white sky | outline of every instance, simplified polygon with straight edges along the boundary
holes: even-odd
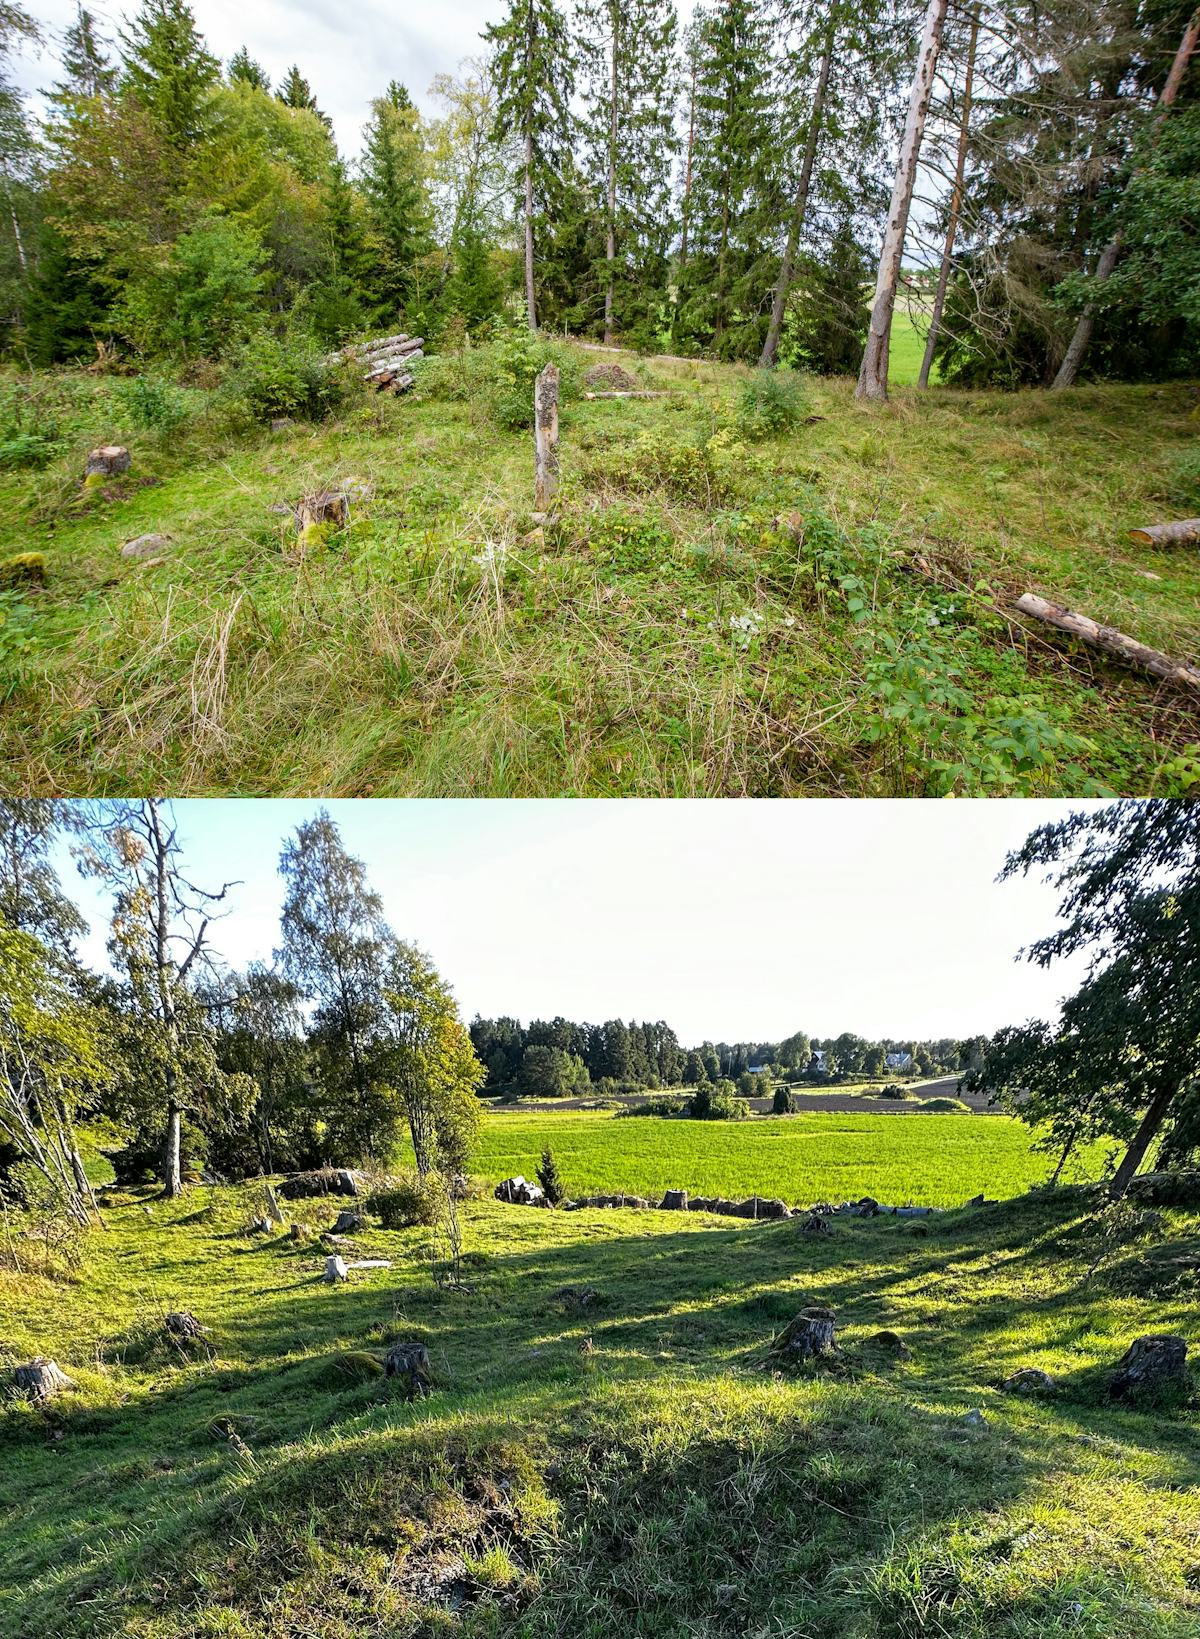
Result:
[[[348,848],[364,859],[395,931],[425,948],[454,987],[464,1012],[598,1021],[615,1016],[666,1020],[689,1046],[704,1039],[776,1040],[800,1028],[822,1038],[848,1028],[869,1037],[963,1037],[1051,1013],[1082,972],[1063,963],[1049,973],[1013,960],[1019,948],[1053,926],[1055,895],[1039,881],[993,882],[1005,856],[1037,823],[1088,805],[1011,801],[361,801],[329,802]],[[282,897],[277,867],[280,842],[318,803],[260,800],[188,800],[175,804],[192,878],[207,887],[238,876],[233,913],[216,928],[216,948],[234,965],[271,956]],[[102,965],[105,902],[66,862],[63,880],[98,927],[84,954]]]
[[[193,13],[211,51],[225,64],[243,43],[277,86],[294,61],[309,81],[322,109],[331,117],[340,149],[346,154],[357,154],[361,129],[369,114],[369,105],[393,78],[404,83],[423,112],[438,112],[425,95],[435,74],[454,71],[463,59],[484,54],[481,29],[504,16],[506,0],[355,0],[350,4],[324,0],[191,0]],[[76,15],[75,0],[21,0],[48,36],[45,49],[18,59],[17,83],[32,94],[58,79],[57,43]],[[137,13],[136,0],[87,3],[108,39],[115,40],[123,17]],[[681,18],[690,16],[693,0],[677,0]]]

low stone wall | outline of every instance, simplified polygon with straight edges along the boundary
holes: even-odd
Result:
[[[917,1206],[885,1206],[868,1197],[835,1205],[826,1202],[794,1209],[782,1200],[755,1196],[739,1201],[718,1197],[690,1197],[688,1190],[668,1190],[658,1203],[636,1195],[618,1194],[595,1195],[563,1202],[563,1210],[594,1208],[705,1212],[755,1221],[779,1221],[793,1216],[868,1217],[887,1215],[906,1217],[924,1217],[943,1209]],[[506,1203],[541,1207],[547,1204],[540,1188],[518,1176],[503,1181],[495,1191],[495,1198]],[[971,1204],[983,1204],[979,1198]]]

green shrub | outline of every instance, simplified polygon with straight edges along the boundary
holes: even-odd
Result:
[[[560,371],[560,403],[578,397],[580,386],[580,367],[573,353],[562,345],[535,336],[522,324],[496,324],[490,339],[475,345],[468,338],[444,353],[419,361],[416,370],[419,390],[430,397],[480,406],[490,420],[507,430],[529,429],[532,425],[534,381],[546,364],[554,363]]]
[[[138,429],[168,432],[180,426],[189,416],[185,396],[169,382],[159,377],[146,375],[136,377],[117,383],[115,394],[131,424]]]
[[[711,1120],[734,1120],[749,1117],[749,1107],[745,1099],[738,1097],[733,1082],[722,1079],[715,1084],[701,1083],[686,1107],[686,1114],[694,1119]]]
[[[794,429],[809,412],[807,385],[803,377],[790,370],[765,369],[756,371],[741,387],[736,412],[736,422],[739,433],[746,439],[757,441],[779,436]]]
[[[655,1117],[670,1117],[679,1115],[685,1107],[684,1101],[667,1097],[650,1099],[639,1105],[621,1108],[618,1113],[620,1117],[650,1116]]]
[[[792,1093],[788,1087],[780,1085],[774,1091],[772,1106],[772,1113],[778,1115],[792,1114],[795,1110],[795,1105]]]
[[[921,1101],[916,1107],[920,1111],[928,1113],[972,1113],[971,1107],[963,1101],[949,1097],[936,1097]]]
[[[1188,447],[1174,456],[1168,478],[1162,493],[1164,501],[1179,506],[1181,510],[1190,513],[1200,508],[1200,450],[1193,447]]]
[[[248,338],[263,307],[264,267],[268,257],[256,232],[222,215],[204,217],[171,245],[145,257],[135,277],[125,287],[116,311],[116,322],[140,353],[151,356],[223,357]]]
[[[689,441],[665,435],[659,431],[645,430],[630,444],[609,452],[602,460],[589,463],[591,474],[637,494],[659,489],[676,501],[708,508],[728,500],[734,491],[735,470],[745,452],[723,431],[706,440]]]
[[[373,1193],[367,1201],[367,1210],[376,1216],[384,1229],[395,1230],[419,1225],[432,1226],[440,1221],[446,1191],[442,1180],[435,1174],[420,1175],[413,1173],[396,1178],[386,1189]]]
[[[6,429],[0,436],[0,470],[14,470],[22,468],[41,468],[57,457],[65,449],[65,443],[52,433]]]
[[[225,395],[245,404],[254,418],[262,421],[277,416],[295,416],[320,421],[341,405],[347,394],[347,381],[337,366],[329,362],[310,338],[302,335],[277,336],[262,331],[248,340],[226,382]]]

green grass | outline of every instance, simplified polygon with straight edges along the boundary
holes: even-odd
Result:
[[[532,1178],[542,1149],[551,1147],[569,1193],[584,1195],[620,1192],[657,1197],[667,1188],[687,1188],[694,1194],[745,1197],[755,1193],[797,1204],[855,1199],[868,1194],[885,1203],[955,1207],[982,1192],[991,1197],[1015,1196],[1048,1176],[1050,1161],[1032,1150],[1030,1130],[1011,1118],[994,1115],[881,1114],[839,1115],[816,1113],[733,1122],[705,1122],[584,1112],[495,1113],[485,1122],[480,1143],[479,1170],[494,1181],[519,1173]],[[1096,1146],[1079,1164],[1094,1177],[1100,1172],[1104,1146]]]
[[[334,1290],[320,1284],[321,1248],[245,1235],[255,1189],[194,1190],[177,1203],[118,1193],[73,1280],[0,1270],[0,1330],[8,1360],[49,1352],[77,1379],[77,1389],[43,1414],[10,1402],[0,1409],[0,1632],[8,1639],[395,1639],[600,1639],[617,1631],[652,1639],[803,1635],[811,1639],[1133,1639],[1193,1639],[1200,1624],[1200,1528],[1194,1410],[1117,1409],[1104,1398],[1109,1368],[1136,1334],[1176,1329],[1194,1337],[1200,1216],[1170,1211],[1157,1237],[1107,1235],[1091,1192],[1072,1190],[908,1225],[892,1219],[842,1224],[828,1241],[799,1236],[795,1222],[761,1225],[666,1213],[548,1213],[477,1201],[465,1205],[470,1291],[440,1291],[431,1284],[423,1231],[365,1232],[359,1250],[395,1263]],[[843,1354],[827,1369],[772,1373],[765,1346],[786,1320],[812,1300],[836,1308]],[[409,1405],[360,1360],[394,1337],[426,1341],[438,1381],[431,1399]],[[184,1360],[155,1342],[164,1309],[187,1307],[211,1328],[206,1353]],[[999,1389],[1003,1377],[1030,1364],[1056,1374],[1054,1398],[1028,1402]],[[912,1355],[898,1360],[870,1341],[881,1327],[900,1332]],[[297,1217],[327,1227],[338,1202],[305,1202]],[[889,1143],[931,1120],[880,1119]],[[563,1292],[568,1287],[598,1294],[583,1314]]]
[[[925,349],[926,331],[919,326],[903,303],[896,310],[891,331],[889,355],[889,386],[909,386],[916,383]],[[937,382],[938,372],[936,368],[931,372],[933,381]]]
[[[109,383],[63,374],[34,383],[70,448],[44,472],[0,472],[8,551],[43,553],[47,584],[0,594],[0,744],[13,790],[100,793],[162,786],[179,794],[518,795],[857,795],[1165,793],[1181,789],[1175,759],[1197,736],[1194,712],[1171,693],[1009,619],[1008,600],[1034,586],[1181,658],[1200,649],[1200,559],[1132,546],[1128,527],[1186,504],[1178,464],[1195,438],[1194,391],[1186,385],[1007,395],[899,387],[884,411],[857,406],[849,380],[811,385],[812,420],[787,436],[741,448],[735,420],[740,368],[626,359],[666,399],[566,404],[562,417],[563,485],[559,522],[540,535],[532,531],[529,436],[496,430],[482,404],[421,395],[351,407],[336,423],[233,435],[208,411],[169,436],[132,431]],[[280,507],[349,475],[375,485],[345,533],[302,551]],[[133,480],[80,500],[82,453],[101,437],[127,441],[136,455]],[[172,537],[160,562],[122,559],[120,543],[149,530]]]

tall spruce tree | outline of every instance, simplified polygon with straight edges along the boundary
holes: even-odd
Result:
[[[391,318],[401,314],[415,293],[419,260],[429,251],[432,241],[432,214],[427,185],[425,155],[418,114],[404,85],[392,81],[383,97],[374,101],[366,129],[359,177],[381,253],[377,266],[373,294]]]
[[[227,69],[227,77],[231,83],[242,83],[267,93],[271,91],[270,79],[263,67],[249,55],[247,48],[243,44],[230,60]]]
[[[760,350],[763,327],[755,310],[768,283],[773,222],[773,189],[777,168],[770,76],[770,31],[767,9],[761,0],[726,0],[713,11],[699,18],[697,40],[698,68],[688,221],[688,262],[681,274],[681,327],[686,337],[730,357]]]
[[[560,200],[562,174],[571,154],[572,121],[569,107],[574,90],[574,60],[566,20],[553,0],[510,0],[506,20],[486,28],[484,36],[494,50],[492,70],[499,96],[493,137],[499,142],[515,139],[521,146],[522,217],[524,232],[525,299],[529,329],[538,328],[537,285],[537,244],[539,232]]]
[[[678,24],[673,0],[582,0],[577,9],[578,49],[585,90],[585,167],[594,193],[603,199],[604,255],[603,282],[603,336],[611,345],[618,321],[625,330],[651,305],[662,284],[674,228],[671,207],[672,172],[678,148],[673,101]]]
[[[151,116],[170,141],[179,148],[188,148],[206,136],[209,128],[208,103],[219,74],[219,64],[206,47],[186,0],[146,0],[122,39],[125,48],[122,86]]]
[[[297,65],[293,64],[276,94],[279,100],[287,106],[299,110],[307,110],[317,114],[328,130],[332,128],[332,123],[328,116],[319,108],[315,95],[307,79],[301,74]]]
[[[111,94],[116,88],[118,73],[98,32],[94,16],[81,5],[77,9],[75,22],[64,33],[61,60],[64,75],[50,94],[51,100],[60,103],[68,99],[89,98]]]

